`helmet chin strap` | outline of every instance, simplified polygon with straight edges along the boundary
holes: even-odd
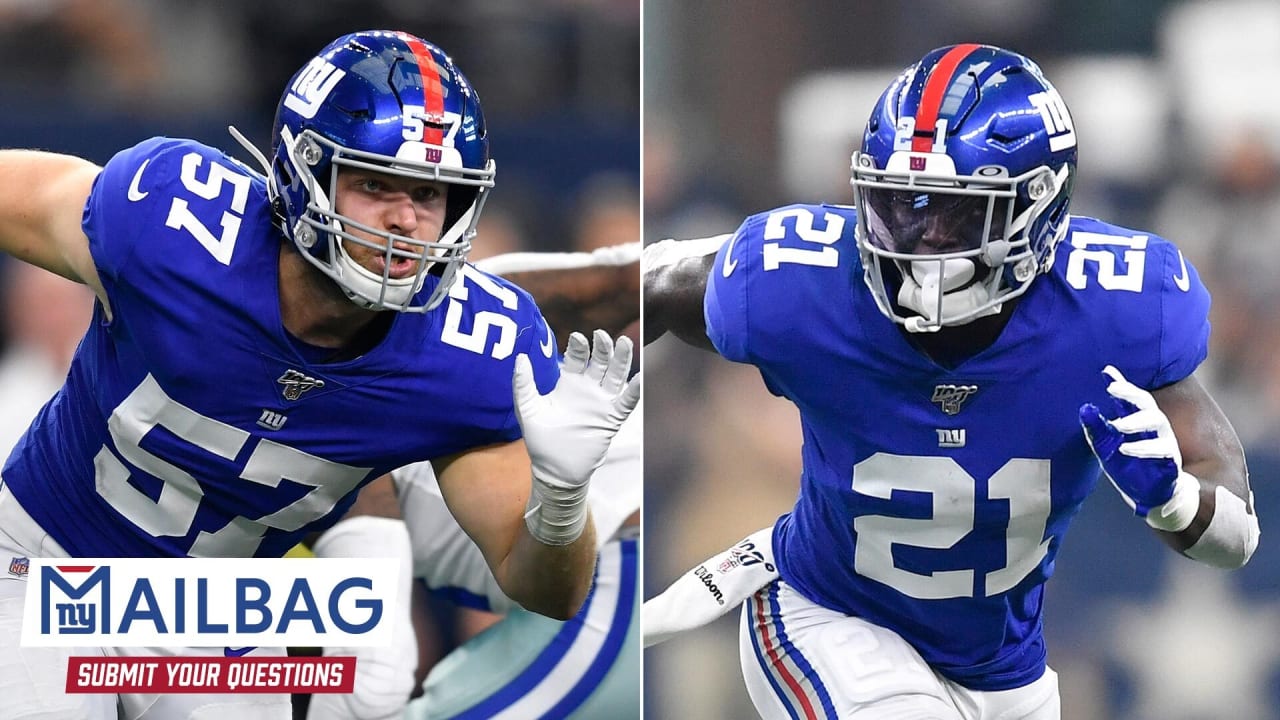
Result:
[[[388,278],[385,284],[385,295],[382,275],[372,272],[355,261],[348,253],[344,244],[340,240],[337,244],[337,255],[334,267],[341,280],[338,284],[350,300],[357,305],[369,309],[379,309],[383,306],[372,300],[381,297],[384,304],[405,305],[421,287],[425,279],[425,273],[420,273],[404,278]]]
[[[946,260],[910,262],[910,273],[904,273],[898,295],[899,304],[922,315],[906,319],[904,326],[910,332],[937,332],[942,326],[942,319],[967,314],[988,303],[991,298],[987,286],[980,282],[973,282],[976,272],[974,261],[966,258],[955,258]],[[1002,305],[996,304],[968,318],[965,322],[999,312]]]
[[[422,272],[406,278],[388,278],[385,284],[385,294],[383,294],[384,285],[382,276],[369,270],[354,260],[347,251],[344,243],[339,240],[334,267],[341,280],[338,284],[353,303],[368,309],[381,309],[381,305],[369,298],[383,297],[383,304],[406,305],[421,288],[425,281],[426,273]],[[474,202],[445,233],[438,242],[451,245],[459,243],[470,226],[476,207]],[[434,263],[429,253],[424,261],[428,269]],[[333,222],[337,229],[341,229],[340,221],[335,218]]]

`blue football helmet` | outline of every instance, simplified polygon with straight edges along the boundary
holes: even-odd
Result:
[[[454,63],[440,48],[405,32],[368,31],[342,36],[325,47],[292,78],[276,111],[270,161],[258,156],[268,167],[268,185],[279,226],[307,260],[333,279],[353,302],[367,308],[425,312],[437,306],[447,294],[459,265],[465,262],[488,190],[494,185],[495,164],[490,160],[486,128],[478,97]],[[337,212],[334,204],[340,167],[368,170],[448,184],[444,228],[438,240],[424,241],[361,224]],[[346,243],[357,243],[384,253],[387,261],[381,274],[363,267],[349,256]],[[415,276],[391,277],[392,258],[422,259]],[[438,278],[430,293],[420,293],[430,274]],[[379,239],[376,243],[350,233],[350,228]]]
[[[963,44],[933,50],[897,77],[879,99],[867,125],[861,149],[852,155],[851,181],[858,218],[856,237],[868,284],[882,313],[912,332],[934,331],[1000,312],[1003,303],[1024,293],[1033,279],[1052,266],[1055,247],[1065,233],[1077,159],[1076,136],[1066,105],[1035,63],[1020,54],[990,46]]]

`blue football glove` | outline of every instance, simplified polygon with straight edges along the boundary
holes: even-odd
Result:
[[[1095,404],[1087,403],[1080,407],[1079,416],[1087,439],[1107,476],[1137,515],[1147,518],[1149,524],[1160,529],[1178,531],[1190,524],[1198,507],[1199,481],[1183,471],[1181,453],[1168,418],[1159,408],[1151,394],[1126,380],[1116,368],[1109,365],[1103,371],[1112,381],[1107,388],[1114,414],[1108,419]]]

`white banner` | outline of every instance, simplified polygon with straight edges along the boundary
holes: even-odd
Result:
[[[210,558],[118,559],[31,559],[22,632],[23,646],[211,647],[342,646],[383,646],[389,643],[398,579],[395,560],[334,558],[262,559]]]

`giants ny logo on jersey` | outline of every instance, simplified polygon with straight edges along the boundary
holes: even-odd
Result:
[[[287,421],[288,417],[283,414],[267,409],[263,409],[261,413],[260,417],[257,421],[257,425],[271,431],[277,431],[281,429]]]
[[[22,627],[23,646],[63,647],[80,645],[224,647],[265,646],[369,646],[390,643],[390,621],[385,610],[393,600],[399,580],[395,561],[387,559],[126,558],[61,560],[32,559]]]
[[[284,101],[284,106],[308,119],[313,118],[321,105],[337,84],[345,75],[345,71],[336,67],[323,58],[314,58],[298,76]]]
[[[286,399],[291,401],[298,400],[303,393],[315,388],[323,388],[325,384],[323,380],[308,376],[299,371],[290,369],[276,381],[283,386],[283,394]]]
[[[935,387],[932,395],[931,402],[938,404],[943,412],[948,415],[955,415],[959,413],[963,405],[979,388],[975,385],[940,384]]]

